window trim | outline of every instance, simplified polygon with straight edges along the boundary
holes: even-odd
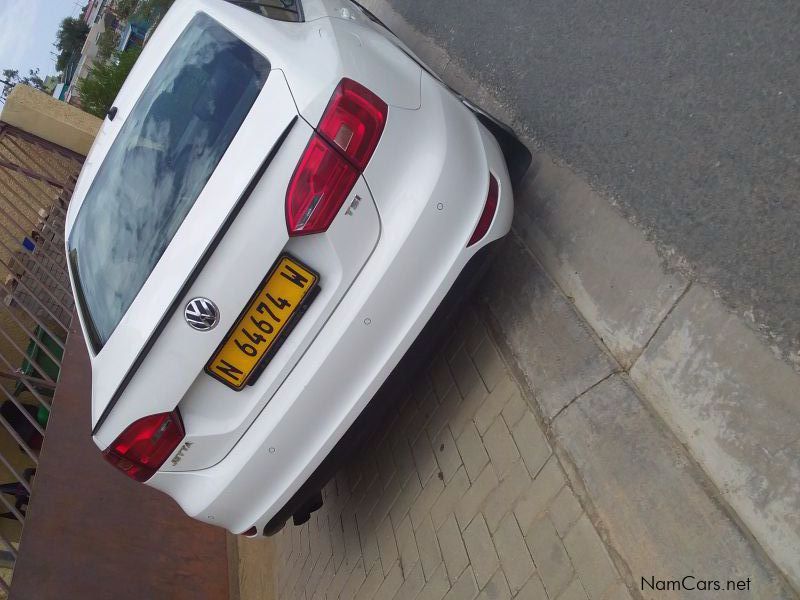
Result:
[[[253,6],[262,6],[275,9],[276,10],[280,10],[297,15],[297,20],[295,21],[275,19],[263,15],[259,15],[270,20],[288,23],[305,23],[305,17],[301,0],[294,0],[297,9],[293,10],[289,8],[268,5],[259,0],[225,0],[229,3],[235,6],[248,10],[248,5]]]

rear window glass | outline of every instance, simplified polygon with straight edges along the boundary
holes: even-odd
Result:
[[[68,241],[70,258],[84,314],[96,352],[107,341],[130,306],[198,197],[241,125],[266,81],[271,66],[266,59],[205,14],[199,13],[190,23],[163,60],[121,128],[87,193]]]

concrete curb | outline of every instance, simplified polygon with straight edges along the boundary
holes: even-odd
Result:
[[[751,598],[765,599],[797,597],[778,569],[722,499],[717,489],[664,422],[641,397],[625,371],[615,362],[518,236],[514,234],[504,245],[483,287],[482,305],[503,354],[528,393],[528,400],[541,417],[552,445],[568,471],[570,482],[596,525],[629,586],[648,598],[640,578],[679,579],[686,575],[722,581],[751,578]],[[571,399],[560,382],[572,382]]]
[[[570,302],[583,320],[537,320],[535,329],[500,328],[536,397],[542,415],[573,458],[583,456],[579,445],[557,421],[578,411],[569,404],[617,370],[629,374],[648,410],[658,415],[713,483],[712,500],[730,508],[739,523],[749,530],[742,539],[752,536],[798,590],[800,586],[800,445],[797,432],[800,414],[800,372],[780,359],[743,319],[729,311],[711,291],[681,273],[668,271],[654,244],[577,175],[540,151],[518,194],[514,229],[557,285],[550,292],[543,286],[531,296],[550,298],[536,307],[564,316]],[[507,122],[514,123],[512,111],[477,82],[471,80],[447,52],[414,30],[385,0],[371,0],[364,3],[450,85]],[[598,458],[588,455],[575,462],[579,476],[590,480]],[[504,312],[506,319],[537,318],[526,307],[516,306]],[[563,360],[553,363],[543,354],[552,349]],[[596,354],[586,343],[597,343],[603,351]],[[554,328],[559,322],[566,328],[560,338]],[[600,491],[587,485],[590,496]],[[616,548],[629,561],[625,548]],[[584,423],[598,425],[590,417]],[[516,126],[524,134],[524,123]]]
[[[797,426],[800,421],[800,375],[776,356],[740,318],[726,309],[710,289],[664,269],[654,247],[640,232],[566,168],[559,167],[540,155],[521,192],[515,229],[623,369],[629,372],[642,395],[671,428],[719,489],[722,496],[797,588],[800,583],[800,460]]]
[[[710,292],[695,284],[672,311],[630,372],[632,380],[704,468],[728,502],[775,561],[797,584],[800,573],[800,442],[797,438],[797,424],[800,419],[800,406],[797,401],[800,379],[788,365],[776,359],[738,318],[724,310]]]

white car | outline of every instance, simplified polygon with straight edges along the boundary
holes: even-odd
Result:
[[[505,130],[448,90],[389,32],[350,0],[227,2],[223,0],[176,0],[148,42],[103,125],[78,180],[67,217],[66,244],[71,280],[92,365],[92,436],[109,462],[128,476],[169,494],[191,517],[249,535],[275,533],[291,517],[301,523],[318,507],[329,455],[360,427],[358,418],[428,323],[441,322],[435,312],[447,295],[460,295],[461,273],[471,273],[484,248],[510,231],[513,207],[509,170],[497,139]]]

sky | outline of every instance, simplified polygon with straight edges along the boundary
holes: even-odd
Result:
[[[15,68],[19,70],[21,75],[27,75],[29,68],[40,67],[42,78],[55,72],[55,58],[50,54],[55,51],[53,45],[60,22],[67,16],[77,17],[87,0],[0,0],[0,69]]]

